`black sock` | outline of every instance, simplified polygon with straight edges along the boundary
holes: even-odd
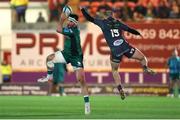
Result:
[[[178,91],[180,95],[180,87],[178,90]]]
[[[149,68],[145,65],[143,65],[143,69],[146,69]]]
[[[122,86],[120,85],[117,86],[118,91],[121,91],[122,90]]]
[[[52,70],[48,70],[47,73],[48,74],[53,74],[53,71]]]
[[[173,88],[170,88],[169,91],[170,94],[173,94],[174,92]]]

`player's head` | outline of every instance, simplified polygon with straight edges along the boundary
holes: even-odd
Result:
[[[119,19],[121,16],[121,9],[117,8],[113,8],[112,11],[112,17],[116,19]]]
[[[68,4],[69,0],[61,0],[58,2],[62,5],[64,5]]]
[[[64,3],[65,4],[66,4],[70,1],[69,0],[65,0]]]
[[[172,55],[174,56],[178,56],[178,51],[176,47],[173,51]]]
[[[68,18],[68,27],[74,27],[78,25],[78,19],[79,19],[78,15],[74,14],[70,14]]]

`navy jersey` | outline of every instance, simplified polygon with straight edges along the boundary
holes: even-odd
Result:
[[[107,43],[110,48],[112,52],[113,53],[117,55],[117,54],[121,54],[126,52],[128,51],[128,47],[125,46],[128,44],[126,40],[125,39],[122,34],[122,30],[127,30],[128,28],[128,26],[124,24],[123,24],[119,21],[115,20],[111,17],[108,18],[103,20],[98,19],[94,19],[94,22],[93,23],[99,26],[103,32],[105,38]]]
[[[137,31],[129,27],[118,20],[114,19],[115,18],[110,17],[106,19],[97,19],[90,16],[87,11],[83,8],[81,10],[83,14],[86,18],[88,20],[91,22],[92,22],[100,27],[103,33],[107,43],[110,48],[111,51],[113,55],[118,56],[116,57],[121,56],[125,53],[131,50],[128,43],[123,36],[123,31],[127,31],[137,35],[139,35],[141,34]]]

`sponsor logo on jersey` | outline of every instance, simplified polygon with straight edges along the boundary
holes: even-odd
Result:
[[[78,62],[79,67],[81,64],[81,62]]]
[[[122,44],[124,41],[123,39],[117,39],[119,40],[115,40],[113,43],[114,46],[118,46]]]

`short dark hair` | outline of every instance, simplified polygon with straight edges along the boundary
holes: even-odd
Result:
[[[65,0],[64,4],[67,4],[69,1],[70,0]]]
[[[77,14],[70,14],[69,17],[71,17],[75,19],[77,22],[79,18]]]

